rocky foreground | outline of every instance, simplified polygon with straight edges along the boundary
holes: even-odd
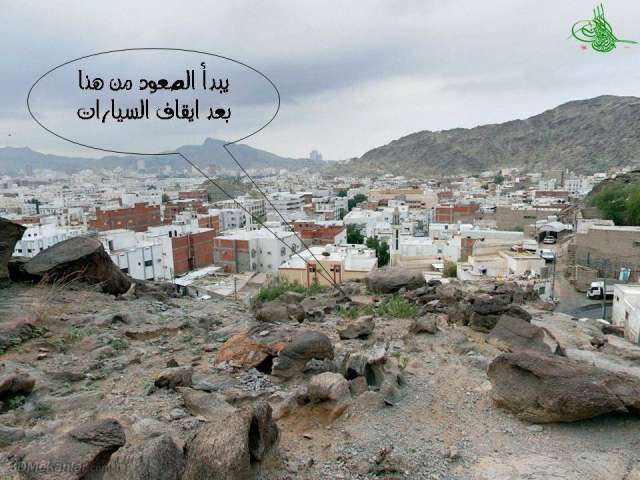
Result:
[[[581,322],[546,310],[533,293],[514,284],[425,282],[419,275],[390,271],[375,273],[363,284],[351,282],[313,296],[287,291],[271,301],[246,305],[223,299],[202,301],[179,297],[166,285],[128,282],[100,266],[100,253],[85,243],[84,247],[92,259],[91,278],[60,282],[69,272],[63,263],[72,262],[75,270],[84,255],[61,256],[63,262],[14,265],[9,268],[30,278],[0,291],[0,478],[59,479],[342,479],[393,478],[422,479],[640,479],[639,457],[640,349],[605,331],[598,322]],[[95,281],[106,272],[111,281]]]

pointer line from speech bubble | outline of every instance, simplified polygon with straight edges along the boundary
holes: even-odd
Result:
[[[281,99],[280,93],[275,84],[264,74],[258,70],[242,62],[224,56],[201,51],[176,48],[152,47],[140,47],[105,51],[79,57],[52,68],[39,77],[29,89],[26,102],[28,111],[33,120],[44,130],[61,139],[79,146],[99,151],[110,153],[146,156],[161,156],[176,155],[180,157],[232,201],[255,221],[269,232],[287,248],[301,259],[308,268],[310,264],[301,254],[293,249],[261,220],[254,215],[208,175],[198,166],[183,154],[177,151],[156,153],[127,151],[113,149],[109,149],[91,145],[74,140],[55,132],[42,123],[33,112],[30,100],[34,89],[43,79],[53,72],[75,62],[105,54],[147,51],[165,51],[191,53],[210,56],[229,61],[247,68],[265,79],[273,88],[276,94],[277,101],[276,110],[266,123],[254,131],[235,140],[225,143],[223,147],[227,153],[274,210],[303,246],[304,242],[295,230],[289,223],[230,151],[229,146],[247,139],[266,128],[276,117],[280,109]],[[324,272],[317,272],[345,296],[347,296],[324,266],[313,253],[310,248],[305,248]]]

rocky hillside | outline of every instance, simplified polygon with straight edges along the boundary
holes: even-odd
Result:
[[[348,165],[355,171],[366,172],[382,171],[388,173],[405,174],[409,171],[420,174],[475,173],[505,167],[521,167],[536,171],[548,169],[568,168],[577,172],[587,173],[600,170],[612,165],[626,165],[640,159],[640,138],[637,134],[640,123],[640,98],[633,97],[602,96],[597,98],[569,102],[524,120],[518,120],[466,129],[460,128],[435,132],[425,131],[414,133],[367,152],[359,159],[350,161]]]
[[[145,169],[155,171],[167,165],[179,171],[189,168],[188,164],[178,156],[169,156],[143,157],[131,155],[120,156],[110,155],[100,158],[75,157],[54,155],[41,153],[28,148],[19,148],[5,147],[0,149],[0,173],[15,174],[24,170],[26,165],[30,165],[35,169],[45,169],[71,171],[76,171],[89,168],[98,170],[118,168],[135,168],[137,160],[141,158],[145,160]],[[235,144],[229,147],[242,167],[248,169],[274,168],[279,169],[283,168],[293,170],[307,168],[316,170],[325,166],[326,162],[282,157],[267,151],[254,148],[244,144]],[[180,146],[176,150],[184,155],[201,168],[213,166],[223,169],[240,171],[237,165],[222,147],[226,142],[208,137],[201,145],[188,145]]]
[[[170,284],[130,282],[104,257],[102,247],[88,240],[69,239],[52,252],[44,251],[31,260],[14,258],[9,265],[12,283],[0,291],[0,478],[44,480],[102,479],[107,480],[319,480],[329,479],[496,480],[531,479],[630,480],[640,478],[640,454],[637,449],[640,403],[640,349],[595,322],[583,322],[545,310],[532,289],[505,282],[425,282],[423,275],[390,269],[373,273],[362,283],[344,282],[341,292],[327,289],[311,296],[287,290],[253,305],[222,298],[197,300],[177,295]],[[0,229],[0,242],[11,244],[22,232],[8,234]]]

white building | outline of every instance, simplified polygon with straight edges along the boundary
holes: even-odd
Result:
[[[624,333],[626,338],[633,343],[640,343],[640,284],[616,284],[614,287],[614,293],[612,313],[612,324],[624,327]]]
[[[252,198],[248,196],[242,196],[233,200],[232,199],[216,202],[216,207],[229,210],[239,210],[244,217],[244,222],[234,227],[230,226],[229,228],[240,228],[246,226],[251,226],[260,225],[257,220],[264,221],[266,217],[266,207],[265,200],[260,198]],[[242,208],[237,204],[240,204],[243,208]]]
[[[131,230],[120,229],[101,232],[99,237],[111,259],[123,272],[135,279],[146,280],[172,280],[174,270],[172,244],[168,234],[164,232],[146,233],[137,233]]]
[[[83,230],[79,228],[60,227],[52,223],[39,225],[28,225],[21,239],[16,243],[13,254],[15,256],[33,257],[41,251],[46,249],[64,240],[83,234]]]
[[[304,207],[304,199],[303,195],[299,193],[277,192],[269,195],[269,198],[271,205],[268,205],[267,212],[267,218],[270,220],[281,220],[280,215],[288,222],[293,220],[305,218],[303,207]]]

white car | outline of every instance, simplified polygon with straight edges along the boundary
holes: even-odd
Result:
[[[555,259],[555,253],[553,250],[549,249],[542,249],[540,253],[540,257],[544,259],[546,263],[553,262]]]

